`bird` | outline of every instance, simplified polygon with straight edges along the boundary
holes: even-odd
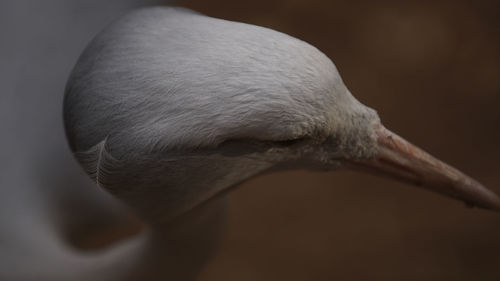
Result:
[[[147,231],[110,249],[98,256],[84,257],[77,261],[83,267],[72,275],[76,280],[168,280],[192,280],[215,250],[225,215],[225,195],[244,181],[262,174],[287,169],[305,169],[329,171],[345,168],[370,172],[408,182],[463,201],[468,205],[499,211],[500,203],[498,197],[479,183],[416,147],[383,126],[376,112],[357,101],[345,86],[333,62],[318,49],[305,42],[282,33],[258,26],[212,18],[187,9],[170,7],[153,7],[136,10],[115,21],[95,37],[80,56],[68,80],[64,101],[64,124],[69,145],[76,159],[94,182],[134,210],[149,226]],[[66,276],[53,280],[71,280]]]

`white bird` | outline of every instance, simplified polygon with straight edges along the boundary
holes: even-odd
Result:
[[[68,81],[64,104],[64,118],[67,135],[73,153],[90,177],[100,186],[133,208],[151,227],[145,233],[98,256],[80,258],[81,270],[71,275],[77,280],[192,280],[214,250],[224,213],[224,193],[245,180],[266,172],[296,168],[320,170],[333,170],[344,167],[369,171],[394,177],[464,201],[470,205],[500,211],[500,198],[475,181],[417,148],[383,127],[375,111],[359,103],[344,85],[332,61],[315,47],[285,34],[258,26],[212,18],[181,8],[155,7],[134,11],[111,24],[92,41],[80,57]],[[68,280],[67,276],[50,280]]]

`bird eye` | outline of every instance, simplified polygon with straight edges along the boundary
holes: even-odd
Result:
[[[267,141],[252,139],[230,139],[225,141],[218,145],[218,150],[220,154],[221,150],[223,154],[230,155],[238,155],[243,154],[249,152],[264,152],[273,147],[276,148],[281,148],[292,147],[308,140],[308,137],[301,137],[299,138],[274,141],[269,140]]]
[[[293,146],[299,143],[306,141],[309,138],[305,137],[299,137],[299,138],[284,140],[274,141],[270,142],[277,146],[284,147],[288,147]]]

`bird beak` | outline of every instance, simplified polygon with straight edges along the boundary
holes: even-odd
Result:
[[[346,166],[394,178],[398,180],[410,183],[444,195],[464,201],[468,206],[475,207],[475,206],[496,211],[500,211],[500,198],[495,194],[473,179],[454,168],[439,160],[390,131],[381,125],[376,128],[376,137],[378,145],[378,151],[373,159],[367,160],[353,160]]]

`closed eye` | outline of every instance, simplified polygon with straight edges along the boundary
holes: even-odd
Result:
[[[301,137],[292,139],[285,140],[273,141],[269,141],[269,143],[279,147],[288,147],[293,146],[306,141],[310,138],[307,137]]]
[[[302,137],[298,138],[284,140],[274,141],[267,140],[247,139],[233,139],[227,140],[220,144],[217,148],[217,152],[227,155],[238,155],[250,153],[260,152],[264,152],[271,148],[283,148],[292,147],[308,141],[311,138],[307,137]]]

